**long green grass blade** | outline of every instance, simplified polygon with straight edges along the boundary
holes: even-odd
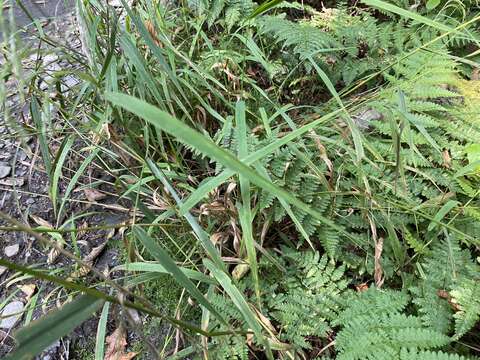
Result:
[[[167,274],[171,274],[164,266],[158,263],[152,263],[136,262],[117,266],[111,271],[128,271],[151,272],[162,273]],[[180,271],[182,271],[185,276],[190,279],[216,285],[218,283],[213,279],[205,275],[201,272],[179,266]]]
[[[62,143],[58,151],[58,154],[55,161],[53,165],[53,173],[51,179],[50,193],[51,199],[53,206],[55,212],[57,212],[57,203],[59,186],[59,181],[62,174],[63,165],[66,159],[68,153],[73,144],[75,138],[72,136],[68,136]]]
[[[448,26],[430,19],[410,10],[403,9],[399,7],[380,0],[362,0],[361,2],[366,5],[376,7],[381,9],[387,11],[394,13],[403,17],[411,19],[418,22],[429,26],[441,31],[448,32],[452,32],[459,33],[458,31]]]
[[[95,360],[104,360],[104,353],[105,341],[107,325],[110,303],[106,302],[103,307],[99,321],[97,327],[96,341],[95,352]]]
[[[196,301],[207,309],[228,327],[228,323],[224,320],[223,316],[216,311],[216,310],[205,297],[184,273],[179,268],[175,262],[170,257],[167,252],[160,247],[142,228],[135,226],[132,231],[141,242],[152,256],[163,265],[165,269],[169,272],[180,285],[185,288]]]
[[[354,123],[349,114],[344,104],[334,86],[330,80],[327,75],[317,64],[310,56],[308,59],[317,72],[320,77],[325,84],[327,88],[334,98],[342,110],[345,112],[346,116],[345,118],[351,132],[357,157],[357,161],[361,161],[361,159],[365,156],[363,146],[362,140],[362,136],[358,128]]]
[[[103,301],[88,295],[81,295],[71,302],[66,304],[60,309],[55,311],[23,328],[17,333],[15,337],[18,343],[18,346],[13,353],[9,354],[5,359],[12,360],[30,359],[32,358],[61,337],[68,334],[79,325],[94,315],[100,308],[103,304]]]
[[[261,304],[260,293],[260,287],[258,275],[258,269],[256,253],[254,243],[252,226],[253,218],[251,208],[251,200],[250,183],[249,178],[240,173],[239,175],[242,204],[241,208],[239,210],[239,214],[242,231],[242,239],[247,252],[248,261],[254,284],[257,301],[260,307]],[[245,104],[242,100],[236,103],[235,116],[237,129],[238,149],[238,158],[245,158],[248,154],[247,130],[245,108]]]

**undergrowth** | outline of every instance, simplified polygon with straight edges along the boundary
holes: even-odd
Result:
[[[135,351],[150,351],[153,358],[244,359],[472,359],[479,355],[480,282],[480,166],[479,5],[474,1],[383,1],[304,3],[271,1],[261,5],[248,0],[210,0],[181,2],[136,1],[116,7],[93,0],[76,2],[83,54],[74,54],[67,48],[41,47],[40,56],[53,51],[66,57],[79,57],[78,69],[57,71],[49,77],[47,93],[35,85],[46,75],[41,67],[24,74],[17,90],[28,96],[33,125],[24,131],[36,132],[45,168],[49,176],[57,229],[61,229],[75,187],[90,182],[85,170],[94,165],[112,177],[112,192],[132,210],[122,226],[124,261],[104,276],[95,272],[86,282],[69,278],[64,285],[79,297],[57,313],[79,312],[75,325],[92,315],[107,301],[125,309],[132,308],[159,321],[143,324],[128,316],[101,312],[127,325],[139,338]],[[53,337],[36,338],[32,336],[45,326],[41,321],[18,332],[18,355],[28,347],[40,351]],[[150,344],[149,335],[167,324],[171,324],[164,344]],[[96,344],[96,359],[101,359],[107,321],[100,322]],[[78,173],[68,176],[62,170],[65,158],[76,155]],[[20,74],[13,60],[2,69],[3,78]],[[50,130],[62,142],[56,154],[48,146]],[[42,240],[58,247],[58,238],[50,228]],[[66,76],[75,76],[80,83],[69,89],[63,85]],[[57,191],[59,178],[69,184],[66,191]],[[2,260],[2,264],[23,272],[31,271]],[[60,327],[53,338],[64,335],[69,327]],[[88,183],[91,187],[104,188],[102,180]],[[74,244],[63,245],[67,256]],[[85,310],[84,297],[93,305]],[[5,47],[4,56],[15,49]],[[54,276],[47,281],[62,281]]]

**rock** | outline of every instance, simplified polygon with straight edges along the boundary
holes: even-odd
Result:
[[[22,312],[24,308],[24,304],[19,301],[13,301],[5,306],[2,312],[2,319],[0,324],[0,328],[9,330],[13,328],[19,321],[23,316]]]
[[[7,164],[2,162],[1,164],[0,162],[0,179],[2,179],[6,177],[10,174],[11,170],[11,166],[7,165]]]
[[[15,244],[13,245],[12,245],[5,247],[4,252],[7,257],[12,257],[18,254],[19,250],[19,244]]]
[[[0,276],[4,274],[2,273],[5,273],[7,269],[6,267],[2,266],[0,266]]]

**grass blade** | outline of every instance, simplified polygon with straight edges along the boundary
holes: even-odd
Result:
[[[346,116],[346,121],[349,127],[353,140],[357,158],[357,161],[361,161],[364,156],[364,151],[362,141],[362,136],[358,128],[354,123],[349,114],[341,99],[334,86],[331,82],[327,75],[317,64],[310,56],[308,59],[317,72],[329,91],[335,99],[341,109],[345,112]]]
[[[170,257],[165,250],[164,250],[141,228],[134,226],[133,231],[136,236],[141,242],[152,256],[158,261],[162,263],[165,268],[181,286],[185,288],[196,301],[207,309],[228,327],[228,323],[223,318],[215,309],[205,297],[184,273],[179,268],[176,264]]]
[[[459,33],[458,31],[443,24],[430,19],[426,17],[422,16],[415,12],[410,11],[385,2],[380,0],[361,0],[366,5],[376,7],[386,11],[392,12],[403,17],[408,18],[431,27],[435,28],[440,31],[449,32]]]
[[[97,330],[96,340],[95,353],[95,360],[104,360],[104,350],[106,333],[106,329],[107,323],[110,304],[109,302],[106,302],[103,307],[101,315],[98,323]]]
[[[81,295],[71,302],[64,305],[61,309],[57,310],[21,329],[16,335],[18,346],[15,351],[6,357],[6,360],[28,359],[32,358],[55,341],[65,335],[69,333],[76,327],[94,315],[97,310],[102,306],[103,301],[88,295]]]
[[[117,266],[111,271],[116,271],[120,270],[125,271],[153,272],[159,273],[170,274],[163,265],[157,263],[153,263],[135,262]],[[178,267],[183,273],[187,278],[198,281],[215,285],[218,283],[210,277],[209,277],[198,271],[182,267]]]
[[[251,203],[250,182],[248,178],[241,173],[239,173],[242,205],[239,211],[240,220],[242,231],[242,237],[247,253],[248,260],[254,284],[257,301],[260,307],[261,303],[260,298],[260,288],[258,274],[258,268],[253,236],[252,225],[253,218],[251,208]],[[239,158],[245,158],[248,154],[247,129],[245,111],[245,104],[242,100],[236,103],[235,116],[237,129],[238,149],[238,154]]]
[[[53,173],[51,179],[50,193],[51,199],[55,213],[57,213],[57,202],[59,185],[59,180],[62,174],[62,169],[68,153],[73,144],[74,138],[73,136],[68,136],[63,142],[58,151],[57,156],[53,165]]]

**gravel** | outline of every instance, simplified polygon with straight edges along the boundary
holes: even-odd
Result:
[[[10,174],[11,170],[11,166],[8,165],[4,163],[0,163],[0,179],[2,179],[6,177]]]
[[[12,245],[5,247],[4,252],[7,257],[12,257],[18,254],[19,250],[19,244],[15,244],[13,245]]]
[[[2,319],[0,324],[0,328],[10,330],[19,322],[23,315],[22,313],[24,308],[24,304],[20,301],[13,301],[6,305],[2,312]]]

